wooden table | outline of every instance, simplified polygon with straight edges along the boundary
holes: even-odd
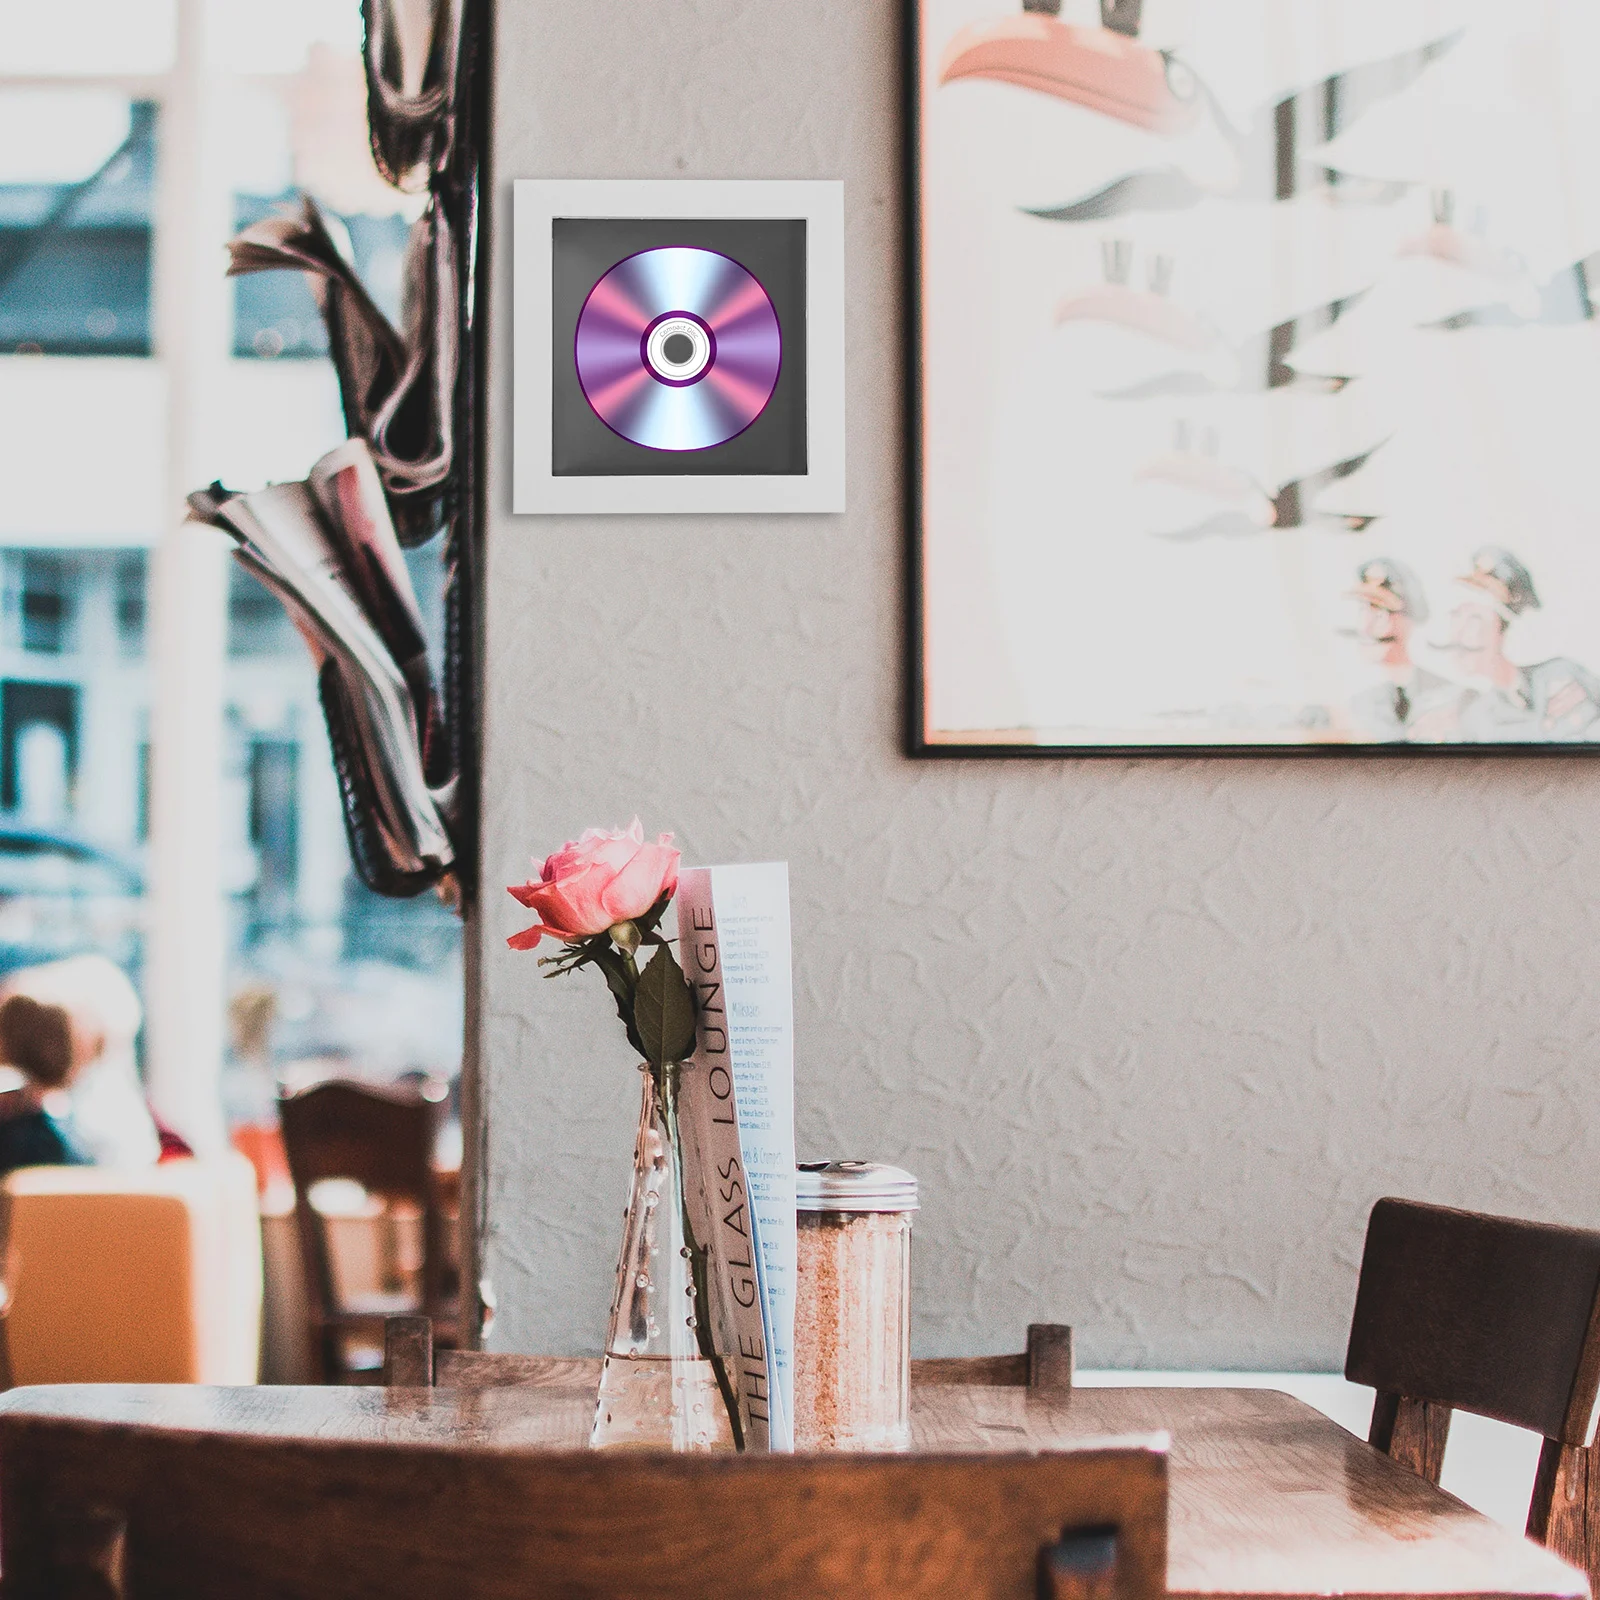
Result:
[[[1588,1584],[1576,1570],[1400,1467],[1308,1406],[1280,1392],[1250,1389],[1082,1389],[1055,1395],[1015,1388],[925,1387],[912,1391],[915,1448],[930,1451],[1038,1451],[1072,1438],[1167,1429],[1172,1433],[1169,1588],[1173,1595],[1217,1597],[1426,1596],[1585,1596]],[[0,1413],[64,1416],[182,1430],[219,1430],[267,1438],[383,1440],[394,1444],[455,1443],[491,1451],[582,1448],[592,1418],[593,1396],[580,1388],[509,1388],[477,1392],[436,1389],[111,1386],[63,1386],[12,1391],[0,1399]]]

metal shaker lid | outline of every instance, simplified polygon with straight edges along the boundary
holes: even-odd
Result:
[[[796,1176],[797,1210],[802,1213],[883,1212],[905,1212],[918,1210],[917,1181],[912,1174],[893,1166],[856,1160],[826,1162],[799,1162]]]

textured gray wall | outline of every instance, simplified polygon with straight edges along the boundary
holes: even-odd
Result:
[[[930,1354],[1015,1349],[1028,1319],[1073,1321],[1087,1363],[1317,1369],[1340,1361],[1366,1208],[1385,1191],[1600,1224],[1592,1086],[1600,997],[1593,980],[1596,770],[1581,759],[911,763],[899,753],[902,537],[898,4],[885,0],[621,0],[605,6],[521,0],[499,10],[485,883],[484,980],[490,1274],[501,1302],[495,1347],[556,1352],[599,1349],[611,1284],[638,1083],[601,982],[590,974],[549,983],[501,943],[520,913],[497,886],[525,876],[528,861],[595,820],[675,828],[690,861],[788,858],[794,898],[798,1129],[802,1156],[857,1155],[904,1163],[924,1184],[915,1244],[916,1346]],[[523,176],[829,177],[846,180],[850,512],[831,518],[536,519],[509,515],[509,181]],[[716,665],[691,684],[689,658]]]

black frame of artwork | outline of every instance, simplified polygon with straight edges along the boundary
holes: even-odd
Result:
[[[1582,758],[1600,753],[1600,741],[1456,742],[1391,742],[1050,744],[989,738],[930,739],[927,726],[926,681],[927,644],[924,582],[923,453],[924,391],[922,301],[921,25],[921,0],[903,0],[902,25],[903,182],[904,228],[903,286],[905,499],[904,617],[904,754],[915,759],[974,759],[1149,758],[1194,760],[1214,757],[1270,759],[1432,758],[1471,759],[1482,756],[1557,757]]]

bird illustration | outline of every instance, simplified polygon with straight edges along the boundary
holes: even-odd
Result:
[[[1194,127],[1202,113],[1197,81],[1186,66],[1138,41],[1139,0],[1101,0],[1101,28],[1060,22],[1058,0],[1035,0],[1019,14],[965,28],[952,38],[938,65],[940,85],[963,79],[993,79],[1073,102],[1158,134],[1175,135]]]
[[[1179,493],[1173,497],[1181,515],[1172,526],[1149,529],[1153,536],[1174,542],[1192,542],[1215,537],[1233,538],[1317,525],[1335,526],[1349,532],[1362,532],[1377,520],[1377,514],[1324,513],[1316,508],[1315,497],[1324,488],[1360,470],[1387,441],[1380,441],[1369,449],[1279,485],[1274,492],[1261,485],[1249,472],[1218,460],[1216,433],[1208,430],[1196,449],[1187,424],[1179,423],[1174,450],[1150,460],[1136,473],[1136,482]],[[1207,507],[1196,520],[1191,514],[1196,502]]]
[[[1148,263],[1148,289],[1131,287],[1132,241],[1109,240],[1102,243],[1104,284],[1064,298],[1056,308],[1056,327],[1079,321],[1097,321],[1125,327],[1172,349],[1174,366],[1120,387],[1096,390],[1101,399],[1128,400],[1195,395],[1222,391],[1257,392],[1294,386],[1318,388],[1328,393],[1338,393],[1352,381],[1353,375],[1303,373],[1286,361],[1300,340],[1329,328],[1364,298],[1366,290],[1312,307],[1239,343],[1230,343],[1212,322],[1172,301],[1169,294],[1173,270],[1172,257],[1158,254]]]
[[[1593,253],[1562,269],[1542,284],[1530,282],[1525,272],[1482,273],[1487,277],[1500,276],[1507,291],[1502,299],[1473,306],[1422,326],[1445,331],[1458,331],[1475,327],[1520,328],[1533,325],[1568,326],[1595,320],[1600,314],[1600,252]]]
[[[1258,108],[1243,129],[1236,126],[1203,80],[1173,52],[1146,46],[1138,40],[1139,0],[1101,0],[1101,28],[1060,22],[1058,0],[1036,0],[1023,14],[968,27],[951,39],[938,68],[941,85],[974,78],[1001,81],[1078,104],[1176,142],[1175,159],[1166,165],[1132,173],[1060,205],[1026,209],[1029,214],[1064,223],[1101,220],[1131,213],[1188,209],[1209,196],[1280,202],[1317,187],[1346,198],[1385,202],[1406,191],[1406,183],[1358,181],[1327,167],[1303,167],[1299,145],[1307,129],[1314,128],[1318,144],[1333,140],[1375,105],[1407,89],[1464,36],[1462,29],[1406,51],[1350,67]]]
[[[1501,293],[1506,309],[1522,323],[1540,320],[1543,309],[1541,291],[1532,278],[1525,259],[1512,248],[1496,245],[1490,240],[1487,208],[1479,206],[1469,227],[1464,229],[1455,222],[1456,196],[1451,189],[1435,189],[1432,198],[1433,223],[1421,233],[1402,242],[1397,251],[1398,258],[1431,261],[1475,276]],[[1448,324],[1454,317],[1442,319]]]

